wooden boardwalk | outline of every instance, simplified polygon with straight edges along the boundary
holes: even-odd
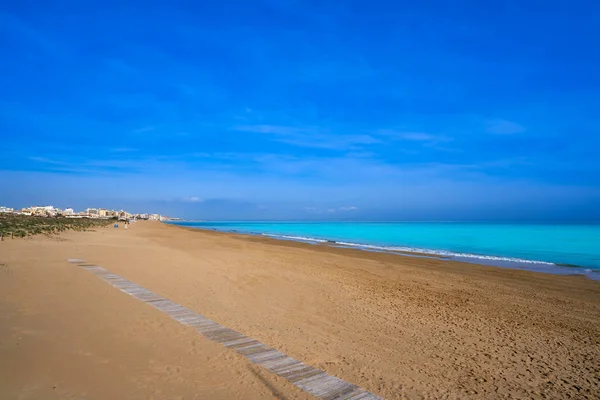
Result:
[[[167,314],[174,319],[182,324],[194,327],[198,333],[211,340],[218,342],[242,355],[255,364],[260,365],[272,372],[284,378],[301,389],[318,398],[326,400],[372,400],[381,398],[365,390],[303,363],[240,333],[219,324],[189,309],[160,296],[99,266],[89,264],[82,260],[76,259],[67,260],[93,273],[120,290]]]

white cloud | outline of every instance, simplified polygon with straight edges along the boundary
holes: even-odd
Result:
[[[353,211],[358,209],[358,207],[352,206],[347,206],[343,207],[339,207],[338,210],[341,211]]]
[[[194,196],[192,197],[188,197],[183,199],[184,202],[197,203],[203,202],[203,199],[198,197],[194,197]]]

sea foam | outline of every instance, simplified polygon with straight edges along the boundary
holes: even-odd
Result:
[[[376,251],[389,252],[412,253],[427,255],[444,258],[462,258],[504,262],[533,264],[554,266],[556,263],[518,258],[495,256],[454,252],[449,251],[399,246],[381,246],[341,241],[334,241],[310,237],[261,233],[261,235],[276,238],[313,243],[330,243],[342,246]]]

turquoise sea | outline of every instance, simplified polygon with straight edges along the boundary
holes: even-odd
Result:
[[[354,247],[374,251],[401,252],[418,252],[434,257],[445,258],[482,264],[560,274],[582,274],[594,279],[600,279],[600,224],[528,224],[429,222],[425,223],[405,222],[204,222],[182,221],[175,224],[196,228],[270,236],[275,238],[316,243],[328,243],[334,246]]]

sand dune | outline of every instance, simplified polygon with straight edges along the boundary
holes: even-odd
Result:
[[[597,398],[600,388],[600,283],[576,277],[546,275],[450,262],[406,257],[232,235],[197,231],[151,222],[137,222],[128,230],[104,228],[91,232],[0,242],[0,398],[49,398],[129,398],[302,399],[311,397],[286,381],[270,373],[133,298],[122,293],[96,277],[66,262],[66,258],[80,258],[97,264],[167,298],[313,366],[386,398]]]

